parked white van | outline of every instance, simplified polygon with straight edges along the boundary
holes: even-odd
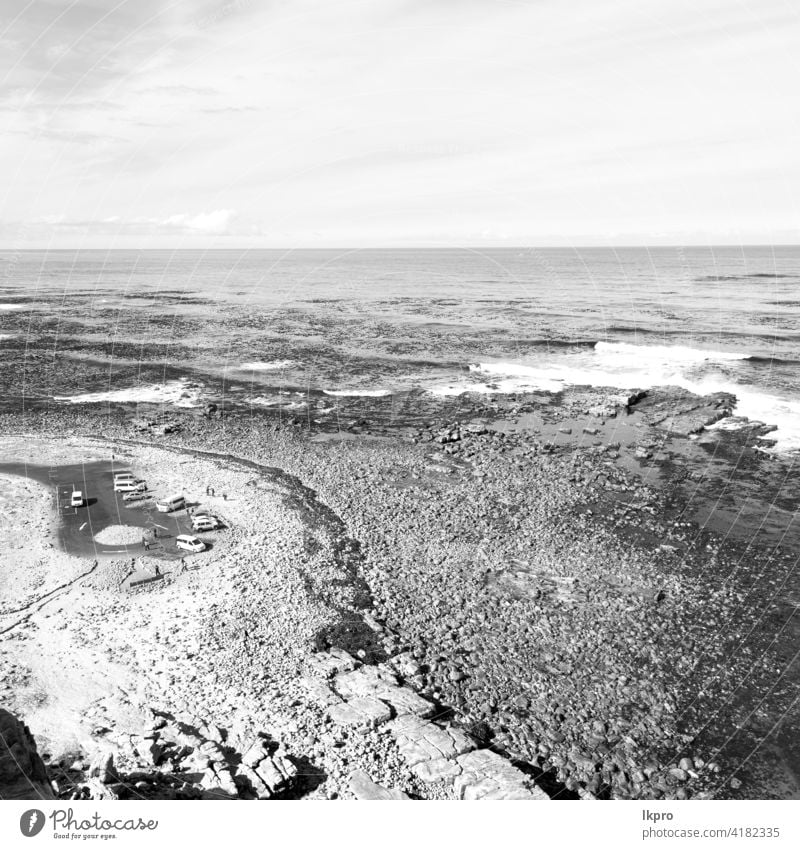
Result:
[[[123,479],[114,483],[114,491],[126,493],[133,492],[141,492],[147,489],[146,483],[142,481],[138,482],[131,479]]]
[[[204,551],[206,547],[205,543],[196,537],[189,535],[178,535],[176,538],[176,544],[178,548],[195,553],[198,553]]]
[[[158,511],[168,513],[176,510],[183,509],[186,505],[184,496],[181,494],[157,501],[156,506]]]
[[[218,524],[215,518],[203,515],[204,516],[196,516],[192,518],[192,527],[194,531],[212,531],[218,528]]]

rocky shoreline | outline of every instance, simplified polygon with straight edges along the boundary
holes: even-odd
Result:
[[[131,699],[142,722],[132,729],[106,711],[107,732],[92,738],[98,749],[50,762],[61,794],[121,793],[92,759],[102,753],[142,796],[250,795],[331,798],[387,793],[419,798],[542,797],[672,799],[796,792],[794,770],[785,764],[781,782],[766,749],[742,766],[742,754],[761,731],[747,720],[765,687],[776,713],[790,694],[773,687],[783,664],[773,638],[780,614],[774,595],[753,593],[778,586],[792,555],[754,550],[743,560],[740,549],[705,532],[674,507],[676,488],[663,482],[667,472],[706,438],[727,439],[703,429],[730,412],[730,397],[698,399],[675,390],[624,397],[588,390],[559,398],[462,399],[459,421],[436,414],[414,425],[371,420],[365,408],[339,430],[235,410],[173,413],[142,426],[142,411],[52,408],[3,416],[3,433],[70,434],[130,452],[157,450],[250,477],[254,511],[214,559],[191,576],[195,596],[224,582],[226,590],[198,631],[205,651],[190,650],[178,621],[171,637],[142,629],[152,659],[173,653],[183,660]],[[257,521],[259,498],[276,498],[275,524],[298,523],[281,575],[258,569],[267,540]],[[177,577],[135,595],[172,609],[185,595]],[[143,604],[115,596],[108,584],[98,616]],[[751,452],[763,429],[743,432],[735,450]],[[278,599],[310,605],[290,618]],[[194,744],[180,738],[181,724],[201,732]],[[186,712],[199,691],[206,715]],[[265,756],[253,766],[244,762],[253,745]],[[257,766],[269,758],[263,769],[285,783],[266,781]],[[185,708],[169,695],[173,689],[184,693]],[[246,717],[234,730],[228,717]],[[239,765],[255,770],[261,785]]]

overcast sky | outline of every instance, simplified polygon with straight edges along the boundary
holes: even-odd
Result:
[[[800,10],[787,0],[337,0],[174,0],[1,0],[0,16],[0,150],[0,245],[7,247],[177,247],[800,242]]]

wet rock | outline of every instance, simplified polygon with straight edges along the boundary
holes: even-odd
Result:
[[[616,417],[617,412],[616,407],[609,405],[598,405],[591,407],[588,411],[590,415],[600,418],[611,418]]]

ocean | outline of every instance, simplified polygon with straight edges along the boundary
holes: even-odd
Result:
[[[7,251],[0,253],[0,351],[23,362],[27,351],[50,351],[54,360],[75,362],[80,385],[48,384],[39,377],[21,375],[26,398],[54,398],[56,403],[85,400],[138,400],[197,407],[224,392],[237,403],[301,408],[310,389],[332,399],[349,395],[388,396],[414,389],[444,397],[470,392],[556,391],[574,384],[630,389],[672,384],[699,393],[726,391],[738,396],[736,414],[777,427],[763,447],[784,453],[800,449],[800,247],[743,246],[739,247],[421,249],[417,250]]]

